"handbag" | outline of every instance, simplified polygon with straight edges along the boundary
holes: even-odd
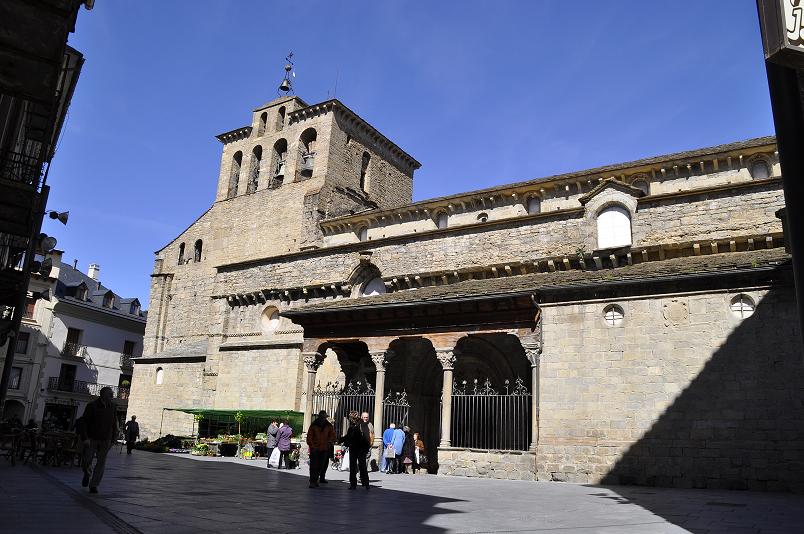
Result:
[[[410,457],[405,457],[403,461],[403,464],[407,464],[406,465],[414,463]]]
[[[272,467],[278,467],[279,459],[281,454],[278,448],[274,448],[268,461],[269,465]]]
[[[396,457],[395,450],[393,446],[390,445],[385,449],[384,454],[384,458],[388,459],[392,459]]]

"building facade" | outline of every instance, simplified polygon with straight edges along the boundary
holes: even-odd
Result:
[[[54,266],[49,276],[32,276],[30,294],[44,294],[47,298],[37,299],[29,298],[20,333],[17,337],[8,395],[3,414],[4,419],[18,418],[24,422],[32,419],[44,428],[70,430],[88,402],[97,397],[101,388],[107,386],[112,387],[119,420],[125,420],[132,373],[132,358],[141,355],[146,316],[137,298],[122,298],[99,282],[100,267],[96,264],[89,264],[88,274],[79,271],[76,266],[61,263],[61,252],[55,251],[51,256]]]
[[[337,419],[352,407],[371,412],[376,426],[401,421],[423,435],[432,472],[501,478],[795,490],[804,478],[804,373],[796,329],[790,265],[778,212],[784,205],[774,138],[762,138],[641,160],[412,203],[412,178],[419,163],[337,100],[311,105],[287,96],[253,110],[251,125],[218,136],[224,147],[215,203],[156,256],[144,355],[136,360],[130,402],[146,435],[191,433],[194,419],[180,409],[258,410],[281,409],[305,411],[305,426],[313,412],[325,406]]]

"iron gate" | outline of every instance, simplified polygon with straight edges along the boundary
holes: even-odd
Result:
[[[319,384],[313,391],[313,417],[321,410],[325,410],[333,419],[337,437],[343,436],[348,428],[348,413],[353,410],[359,413],[366,412],[373,414],[375,399],[375,393],[373,387],[368,382],[356,381],[343,388],[337,383],[333,384],[329,383],[322,388]]]
[[[389,390],[383,401],[383,422],[382,429],[388,428],[391,423],[396,423],[397,428],[407,425],[409,420],[410,405],[405,391],[399,392],[390,392]]]

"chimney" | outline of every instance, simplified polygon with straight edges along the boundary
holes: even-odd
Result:
[[[78,260],[76,259],[74,259],[73,265],[73,269],[76,270],[77,270],[77,266]]]
[[[87,273],[90,278],[97,281],[99,277],[100,266],[97,264],[93,263],[89,265],[88,269],[88,273]]]

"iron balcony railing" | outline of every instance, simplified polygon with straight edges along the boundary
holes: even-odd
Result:
[[[132,355],[124,353],[123,352],[120,356],[120,367],[123,368],[129,368],[133,367]]]
[[[57,377],[50,377],[48,384],[48,390],[60,392],[81,394],[86,395],[99,396],[101,388],[108,387],[112,389],[114,398],[121,400],[128,400],[130,388],[90,382],[74,380],[68,380]]]
[[[69,342],[65,342],[61,352],[62,357],[73,358],[77,358],[84,359],[87,355],[87,347],[77,343]]]

